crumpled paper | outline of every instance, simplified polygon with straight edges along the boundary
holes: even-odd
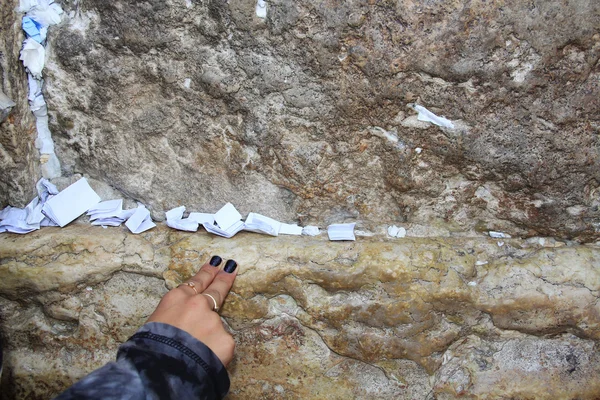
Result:
[[[41,79],[42,71],[44,67],[45,61],[45,49],[42,45],[32,38],[29,38],[24,41],[24,45],[21,51],[20,56],[20,60],[23,61],[23,64],[35,78]]]

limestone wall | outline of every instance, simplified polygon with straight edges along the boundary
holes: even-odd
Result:
[[[496,229],[522,235],[547,235],[591,240],[599,226],[600,32],[600,3],[592,0],[552,1],[373,1],[269,0],[266,20],[255,16],[255,0],[157,1],[126,1],[82,0],[62,2],[68,16],[51,36],[46,91],[52,114],[52,126],[64,174],[84,173],[151,207],[157,219],[168,209],[183,204],[195,210],[215,211],[228,200],[245,212],[254,211],[285,220],[323,224],[351,219],[370,229],[391,222],[408,222],[441,227],[452,232]],[[418,120],[407,104],[416,102],[456,122],[456,130],[444,130]]]
[[[36,137],[35,119],[29,109],[27,98],[28,94],[27,77],[19,59],[19,53],[24,37],[21,28],[20,18],[15,9],[19,1],[0,1],[0,91],[17,104],[9,110],[0,110],[0,208],[10,205],[23,208],[35,195],[35,183],[39,178],[40,171],[39,164],[39,156],[33,142]]]
[[[53,181],[61,188],[84,174],[103,197],[143,202],[158,220],[172,207],[184,205],[191,211],[214,212],[229,200],[244,214],[253,211],[284,221],[323,226],[333,222],[356,221],[363,234],[354,243],[332,243],[323,238],[271,238],[242,232],[232,240],[172,231],[162,226],[137,237],[120,228],[92,228],[82,220],[64,229],[45,228],[26,236],[0,234],[0,333],[7,343],[0,395],[1,399],[48,399],[94,368],[114,358],[117,347],[143,323],[165,291],[190,276],[212,253],[238,260],[241,273],[222,313],[239,346],[231,370],[231,399],[397,398],[402,399],[591,399],[600,398],[600,254],[598,246],[600,223],[600,3],[594,0],[380,1],[267,0],[267,18],[257,17],[254,0],[61,0],[64,21],[49,31],[44,93],[63,177]],[[18,61],[22,36],[16,0],[0,1],[0,87],[17,105],[0,122],[0,205],[22,206],[31,200],[40,171],[34,119],[28,110],[26,76]],[[453,121],[456,129],[444,129],[418,120],[412,102]],[[389,224],[406,226],[410,236],[402,241],[384,237]],[[502,246],[481,234],[491,229],[513,234]]]
[[[47,399],[90,371],[113,359],[118,346],[142,324],[166,291],[188,277],[213,254],[236,259],[240,266],[238,278],[221,314],[237,342],[236,358],[230,367],[232,382],[231,399],[335,399],[342,398],[397,399],[505,398],[530,399],[593,399],[600,396],[600,300],[600,249],[596,246],[567,245],[549,240],[543,244],[511,239],[500,248],[494,240],[477,238],[388,240],[363,238],[353,243],[332,243],[323,238],[268,237],[244,232],[229,240],[202,233],[181,233],[161,227],[135,237],[123,230],[75,225],[62,229],[49,228],[23,237],[0,235],[0,330],[7,341],[5,372],[2,383],[4,399]]]

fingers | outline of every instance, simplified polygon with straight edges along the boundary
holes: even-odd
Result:
[[[199,271],[187,281],[193,284],[194,288],[190,287],[190,285],[181,285],[180,287],[187,293],[193,295],[199,294],[203,292],[212,282],[219,271],[219,266],[222,261],[221,257],[217,256],[213,256],[209,262],[203,265]]]
[[[224,301],[232,286],[237,274],[237,263],[233,260],[228,260],[223,270],[218,272],[212,282],[203,292],[203,294],[208,294],[215,299],[218,309],[222,306]],[[213,301],[208,296],[204,296],[207,300],[211,308],[213,308]]]
[[[232,260],[228,260],[221,270],[219,266],[222,262],[221,258],[214,256],[211,261],[203,266],[197,274],[187,281],[194,284],[193,288],[186,285],[182,285],[166,294],[148,320],[149,321],[165,323],[186,331],[209,347],[226,366],[232,359],[235,345],[232,335],[226,331],[219,314],[213,311],[221,307],[233,284],[237,274],[237,263]]]

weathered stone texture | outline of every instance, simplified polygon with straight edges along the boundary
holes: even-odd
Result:
[[[363,1],[269,0],[267,20],[255,17],[255,0],[207,1],[148,1],[140,2],[83,0],[63,3],[69,14],[51,43],[47,88],[57,146],[65,174],[84,173],[112,185],[126,196],[146,202],[160,218],[163,210],[183,204],[196,210],[216,211],[225,201],[233,201],[243,212],[256,211],[276,218],[321,224],[353,218],[367,228],[391,222],[408,222],[445,227],[451,231],[504,230],[523,235],[543,235],[591,239],[599,228],[600,36],[600,3],[592,0],[554,1]],[[452,132],[419,122],[407,103],[417,102],[457,122]]]
[[[23,207],[35,196],[35,182],[40,177],[39,162],[39,155],[33,144],[37,135],[35,124],[35,119],[29,109],[27,77],[25,71],[19,59],[19,55],[24,36],[21,30],[21,20],[15,9],[19,5],[19,0],[5,0],[0,3],[0,90],[16,103],[8,115],[4,116],[0,119],[0,209],[9,204],[14,206]]]
[[[548,1],[376,1],[268,0],[267,20],[255,17],[255,0],[153,1],[63,0],[64,20],[51,31],[45,75],[52,130],[65,176],[54,181],[62,189],[84,174],[104,199],[119,197],[144,202],[158,219],[171,207],[183,205],[194,211],[214,211],[230,200],[245,214],[252,210],[284,221],[321,225],[353,219],[363,230],[381,234],[384,224],[403,224],[412,238],[391,241],[375,236],[350,243],[330,243],[324,238],[273,238],[243,233],[230,240],[158,228],[139,236],[127,234],[125,228],[107,229],[76,225],[63,229],[46,228],[23,237],[0,235],[0,329],[7,342],[7,363],[0,394],[4,398],[47,399],[114,356],[117,347],[145,321],[163,294],[192,274],[213,253],[238,260],[241,272],[221,314],[238,342],[230,398],[363,398],[600,399],[600,252],[599,247],[547,238],[494,240],[475,235],[493,228],[523,237],[540,235],[594,242],[600,230],[600,2],[592,0]],[[1,2],[0,89],[18,104],[0,126],[0,204],[23,205],[31,199],[39,170],[34,142],[35,124],[27,106],[26,77],[17,57],[23,39],[14,0]],[[445,130],[419,121],[407,104],[416,102],[455,121],[456,130]]]
[[[164,293],[194,273],[213,253],[239,261],[240,269],[233,290],[221,312],[237,343],[236,357],[230,368],[232,382],[231,399],[260,398],[316,399],[321,398],[480,398],[593,399],[600,396],[600,298],[600,249],[594,245],[573,245],[547,240],[508,240],[500,247],[495,240],[480,238],[409,238],[395,241],[364,237],[353,243],[330,243],[325,238],[267,237],[243,232],[229,241],[203,233],[187,234],[160,227],[141,235],[131,235],[123,228],[105,229],[77,224],[63,229],[49,228],[26,236],[0,235],[0,329],[7,343],[7,363],[2,385],[5,398],[45,399],[114,357],[117,347],[143,323]]]

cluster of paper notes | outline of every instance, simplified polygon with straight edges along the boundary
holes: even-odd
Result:
[[[97,204],[89,209],[88,208],[87,214],[89,217],[92,225],[101,226],[119,226],[133,215],[136,210],[135,209],[127,210],[122,209],[123,199],[117,199],[102,202]]]
[[[84,177],[59,192],[54,185],[45,179],[38,181],[38,195],[24,210],[8,206],[0,212],[0,232],[10,232],[24,234],[39,229],[43,226],[58,226],[63,227],[86,213],[92,225],[101,226],[120,226],[123,222],[133,234],[142,233],[156,226],[145,206],[140,203],[137,208],[123,211],[123,199],[118,199],[101,202],[101,198],[91,187]],[[231,237],[243,230],[274,236],[283,235],[302,235],[315,236],[320,234],[319,228],[315,226],[302,227],[295,224],[284,223],[251,211],[244,222],[241,215],[230,202],[213,214],[197,212],[192,212],[184,219],[185,206],[174,208],[166,213],[166,224],[173,229],[194,232],[202,225],[207,232],[227,238]],[[329,240],[355,240],[354,231],[355,223],[349,224],[335,224],[328,227]]]
[[[58,226],[63,227],[87,212],[92,225],[117,226],[126,221],[127,227],[134,233],[140,233],[155,226],[150,217],[149,211],[142,205],[135,209],[129,210],[122,210],[122,199],[100,202],[101,198],[90,186],[85,178],[81,178],[59,193],[55,185],[42,178],[37,185],[38,196],[31,201],[24,209],[8,206],[0,212],[0,232],[8,232],[24,234],[37,230],[45,226]]]
[[[36,186],[39,195],[33,199],[24,209],[9,206],[0,211],[0,232],[9,232],[23,234],[39,229],[43,226],[58,226],[55,222],[47,217],[43,213],[43,209],[46,203],[59,193],[57,188],[51,183],[45,179],[41,179]]]
[[[20,58],[28,73],[29,94],[28,98],[31,110],[36,118],[37,139],[35,145],[44,160],[41,164],[42,175],[47,178],[54,178],[61,175],[60,163],[54,151],[54,145],[48,125],[48,114],[47,106],[42,93],[43,80],[42,73],[45,63],[46,51],[45,47],[48,28],[60,22],[63,11],[59,5],[52,0],[21,0],[17,11],[25,14],[22,19],[22,28],[26,36],[20,54]]]
[[[283,223],[268,217],[253,212],[249,213],[245,221],[242,220],[242,216],[231,203],[228,203],[214,214],[191,212],[187,218],[182,218],[186,208],[182,206],[171,210],[166,213],[167,225],[174,229],[196,232],[201,224],[206,231],[219,236],[230,238],[242,230],[275,236],[280,234],[295,235],[309,235],[314,236],[320,234],[319,228],[315,226],[308,226],[303,228],[294,224]]]

